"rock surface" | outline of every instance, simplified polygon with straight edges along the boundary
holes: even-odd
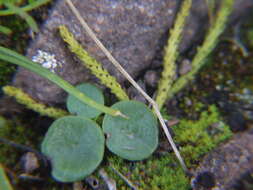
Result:
[[[242,177],[248,172],[253,172],[253,128],[251,127],[248,131],[241,133],[236,134],[229,142],[222,145],[204,157],[198,168],[194,172],[195,177],[192,181],[194,189],[198,190],[202,189],[203,190],[212,188],[216,190],[226,190],[235,189],[238,185],[237,183],[242,180]]]
[[[148,0],[144,1],[128,0],[121,1],[115,0],[99,0],[95,1],[81,0],[73,0],[73,2],[80,12],[82,16],[95,32],[97,36],[112,53],[115,57],[130,74],[134,77],[142,75],[144,70],[160,64],[162,62],[152,62],[156,54],[161,51],[166,42],[168,31],[172,26],[181,0]],[[31,58],[37,54],[38,50],[42,50],[54,55],[63,66],[56,69],[56,73],[72,84],[77,84],[84,81],[96,80],[79,62],[68,50],[60,38],[57,29],[58,25],[66,25],[88,52],[98,60],[122,83],[125,81],[124,77],[117,71],[114,68],[93,42],[86,34],[63,0],[57,0],[48,19],[43,25],[40,32],[28,49],[27,56]],[[65,101],[66,93],[56,86],[36,75],[24,69],[19,68],[14,80],[15,85],[22,88],[34,98],[50,105],[60,104]],[[190,16],[185,30],[180,48],[181,53],[186,50],[203,38],[204,32],[207,25],[207,8],[203,0],[194,0]],[[231,18],[231,22],[236,21],[252,10],[253,4],[253,0],[236,0],[235,9]]]

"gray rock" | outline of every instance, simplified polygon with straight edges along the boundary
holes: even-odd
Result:
[[[179,70],[179,74],[182,75],[186,74],[187,73],[191,70],[191,61],[187,59],[184,59],[181,64]]]
[[[204,157],[198,168],[194,172],[195,177],[192,181],[193,189],[199,190],[202,189],[209,189],[205,186],[210,186],[210,181],[214,181],[212,186],[214,190],[228,190],[233,189],[237,185],[236,182],[238,182],[247,171],[253,171],[253,145],[252,141],[253,137],[253,128],[251,127],[248,131],[241,133],[236,134],[230,141],[222,145]],[[209,180],[207,177],[203,177],[203,174],[209,174]],[[197,180],[201,178],[203,180]],[[199,176],[202,175],[202,177]]]
[[[99,0],[95,1],[81,0],[72,0],[81,13],[82,16],[95,32],[97,36],[127,71],[134,77],[138,76],[143,70],[149,68],[155,55],[160,51],[167,40],[168,31],[172,26],[177,11],[181,0],[147,0],[143,1],[129,0],[117,1],[119,0]],[[66,25],[88,52],[103,64],[109,71],[112,75],[116,76],[121,84],[125,81],[124,77],[115,69],[87,35],[71,12],[64,0],[57,0],[48,19],[41,28],[41,31],[36,38],[31,44],[27,51],[27,56],[31,58],[36,55],[38,50],[42,50],[55,55],[56,59],[63,65],[56,70],[56,73],[72,84],[77,84],[84,81],[96,81],[95,77],[91,75],[69,51],[60,38],[57,29],[58,25]],[[14,85],[20,87],[34,98],[45,103],[51,105],[60,104],[65,101],[66,93],[56,86],[44,79],[26,70],[19,68],[14,80]],[[180,48],[181,52],[185,51],[197,42],[203,37],[205,29],[207,25],[207,9],[203,0],[194,0],[188,23],[185,29],[182,42]],[[239,19],[253,8],[253,0],[236,0],[235,10],[231,18],[234,22]]]
[[[145,74],[144,76],[144,80],[147,85],[154,88],[156,87],[158,83],[159,77],[157,72],[152,70],[148,70]]]

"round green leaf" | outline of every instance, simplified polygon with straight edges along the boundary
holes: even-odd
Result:
[[[50,159],[52,166],[52,173],[53,177],[62,182],[72,182],[76,181],[81,180],[85,177],[90,174],[95,170],[102,160],[104,151],[104,136],[102,131],[100,127],[94,122],[88,119],[82,117],[76,116],[67,116],[59,119],[54,122],[50,127],[43,141],[42,146],[42,152]]]
[[[85,104],[79,100],[75,97],[71,95],[69,95],[67,99],[67,108],[70,113],[75,114],[89,118],[94,118],[98,116],[98,115],[102,112],[98,110]],[[87,83],[84,84],[82,84],[75,87],[82,92],[87,96],[92,99],[101,104],[104,104],[104,98],[103,94],[101,90],[95,86]]]
[[[117,109],[130,118],[126,119],[121,117],[116,117],[106,114],[103,123],[103,129],[107,136],[106,144],[110,151],[111,151],[119,156],[129,160],[141,160],[146,158],[151,155],[156,148],[158,144],[158,136],[157,121],[154,115],[148,107],[144,104],[140,102],[134,101],[120,101],[111,107]]]

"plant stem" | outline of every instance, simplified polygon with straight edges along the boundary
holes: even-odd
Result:
[[[72,52],[77,55],[77,56],[81,61],[84,66],[90,70],[92,74],[96,76],[100,81],[103,84],[109,88],[110,88],[112,93],[114,93],[119,100],[129,100],[128,96],[121,86],[117,81],[116,78],[109,74],[109,73],[106,69],[102,67],[102,64],[88,54],[88,52],[84,50],[80,44],[75,39],[72,33],[71,34],[65,26],[59,26],[59,28],[60,34],[63,40],[67,43],[70,50]]]
[[[182,37],[182,33],[184,28],[187,16],[190,14],[190,10],[192,2],[192,0],[184,0],[184,1],[181,6],[181,9],[177,16],[174,26],[170,31],[170,34],[169,39],[165,48],[165,54],[163,60],[163,68],[162,75],[159,82],[157,94],[156,99],[156,101],[160,109],[162,108],[167,98],[167,96],[171,88],[173,81],[173,79],[176,73],[176,60],[178,56],[178,49],[179,43]]]
[[[26,93],[19,88],[12,86],[7,86],[9,85],[2,87],[2,91],[7,95],[15,98],[17,102],[24,105],[28,108],[42,115],[54,118],[55,119],[65,116],[70,114],[66,111],[62,109],[51,107],[49,107],[43,104],[38,102],[33,99]]]
[[[22,10],[26,12],[29,11],[30,11],[49,2],[51,1],[49,0],[37,0],[23,7],[21,7]],[[15,11],[9,9],[7,10],[1,10],[0,12],[0,16],[5,16],[15,14]]]
[[[124,182],[125,180],[125,182],[130,188],[134,190],[138,190],[138,188],[128,179],[126,178],[128,177],[126,177],[120,172],[118,170],[111,165],[113,164],[110,164],[110,166],[114,173],[116,173]]]
[[[192,61],[192,70],[186,74],[180,77],[173,85],[168,95],[167,99],[169,99],[173,97],[176,93],[183,89],[186,85],[187,84],[195,78],[195,76],[204,65],[206,63],[205,61],[207,57],[212,51],[215,47],[218,41],[218,38],[224,30],[225,29],[225,25],[232,10],[234,4],[234,0],[224,0],[222,1],[221,2],[221,6],[215,19],[213,24],[208,31],[207,36],[206,36],[202,46],[198,48],[197,54],[195,56]]]

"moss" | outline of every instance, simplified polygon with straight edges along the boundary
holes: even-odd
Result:
[[[252,51],[253,45],[253,21],[252,23],[253,16],[253,12],[252,12],[247,16],[249,17],[245,17],[242,23],[242,24],[239,29],[240,29],[240,32],[235,34],[240,35],[239,38],[244,46],[246,46],[247,50],[249,47]]]
[[[252,29],[248,31],[248,35],[249,43],[253,48],[253,29]]]
[[[26,31],[27,27],[27,24],[22,20],[16,16],[7,16],[9,17],[4,17],[4,19],[0,19],[0,25],[4,25],[12,30],[12,34],[9,36],[3,36],[0,40],[0,45],[13,49],[19,52],[23,52],[25,47],[28,42],[28,36],[24,35]],[[16,69],[16,67],[12,65],[6,63],[2,61],[0,61],[0,88],[5,85],[8,84],[12,77],[12,76]],[[3,35],[2,33],[1,36]]]
[[[203,109],[204,105],[203,103],[199,102],[197,102],[194,106],[195,110],[194,108],[194,111],[199,112]]]
[[[7,120],[4,118],[0,116],[0,138],[4,138],[19,144],[28,145],[30,145],[30,137],[35,135],[35,132],[19,124],[21,122],[17,121],[13,121]],[[20,152],[15,148],[5,144],[0,143],[0,163],[1,163],[5,165],[12,165],[18,161]]]
[[[166,153],[165,155],[161,156],[154,155],[145,161],[137,162],[128,162],[116,156],[111,156],[107,159],[110,164],[124,175],[140,189],[151,190],[157,190],[170,189],[185,190],[190,189],[190,179],[185,174],[173,153]],[[175,134],[176,143],[181,146],[180,150],[182,155],[185,160],[188,167],[191,168],[195,167],[201,156],[208,152],[218,145],[221,142],[229,138],[232,134],[227,125],[222,122],[220,115],[216,106],[212,105],[206,111],[202,112],[199,119],[195,121],[189,120],[181,120],[179,124],[173,127]],[[119,189],[124,190],[131,190],[117,175],[113,173],[109,166],[107,167],[107,171],[117,182]],[[199,103],[196,109],[204,106]]]
[[[18,126],[14,128],[14,126],[12,122],[10,121],[8,121],[1,117],[0,120],[0,137],[3,138],[11,139],[15,139],[17,138],[20,143],[24,143],[25,141],[24,136],[21,134],[25,132],[24,131],[22,128],[23,127]],[[16,153],[7,145],[1,143],[0,146],[0,155],[1,155],[0,159],[0,163],[8,164],[12,164],[15,163],[16,157]],[[6,159],[7,158],[9,159]]]
[[[27,33],[28,26],[26,22],[19,17],[15,15],[11,15],[13,16],[5,16],[4,19],[0,19],[0,25],[6,26],[7,27],[11,29],[12,31],[11,35],[7,36],[2,35],[4,36],[0,39],[0,44],[6,47],[8,47],[16,50],[19,52],[23,52],[24,50],[24,48],[28,43],[29,36],[25,33]]]
[[[112,164],[114,168],[121,172],[133,183],[141,190],[146,190],[150,189],[154,190],[167,189],[176,189],[181,190],[189,188],[189,179],[185,176],[184,172],[176,160],[172,155],[168,153],[162,157],[158,158],[154,156],[145,161],[130,163],[123,160],[115,156],[111,156],[108,160]],[[110,175],[115,179],[116,179],[118,187],[122,190],[130,190],[129,186],[126,186],[125,182],[116,175],[108,168],[107,170]]]
[[[187,165],[192,167],[194,162],[201,156],[208,152],[216,146],[219,142],[223,141],[231,136],[232,134],[229,129],[229,127],[222,122],[217,108],[217,107],[213,105],[209,107],[208,111],[202,112],[199,120],[197,121],[181,120],[179,125],[175,129],[175,133],[177,134],[175,138],[176,142],[182,145],[181,152],[186,161]]]
[[[17,51],[21,53],[24,53],[26,47],[29,41],[29,35],[27,34],[28,24],[20,17],[16,15],[12,15],[10,16],[2,16],[0,20],[0,25],[2,25],[8,28],[12,31],[11,35],[7,36],[8,35],[1,34],[0,45],[10,48]],[[2,61],[0,61],[0,88],[5,85],[8,84],[16,70],[16,66],[10,65]],[[18,6],[20,4],[17,2],[25,2],[22,0],[23,1],[18,0],[14,0],[11,2],[16,2]],[[1,0],[0,2],[0,7],[1,5]]]
[[[15,70],[15,66],[11,66],[8,64],[4,63],[0,63],[0,87],[8,83],[8,81],[10,81],[12,75]]]

